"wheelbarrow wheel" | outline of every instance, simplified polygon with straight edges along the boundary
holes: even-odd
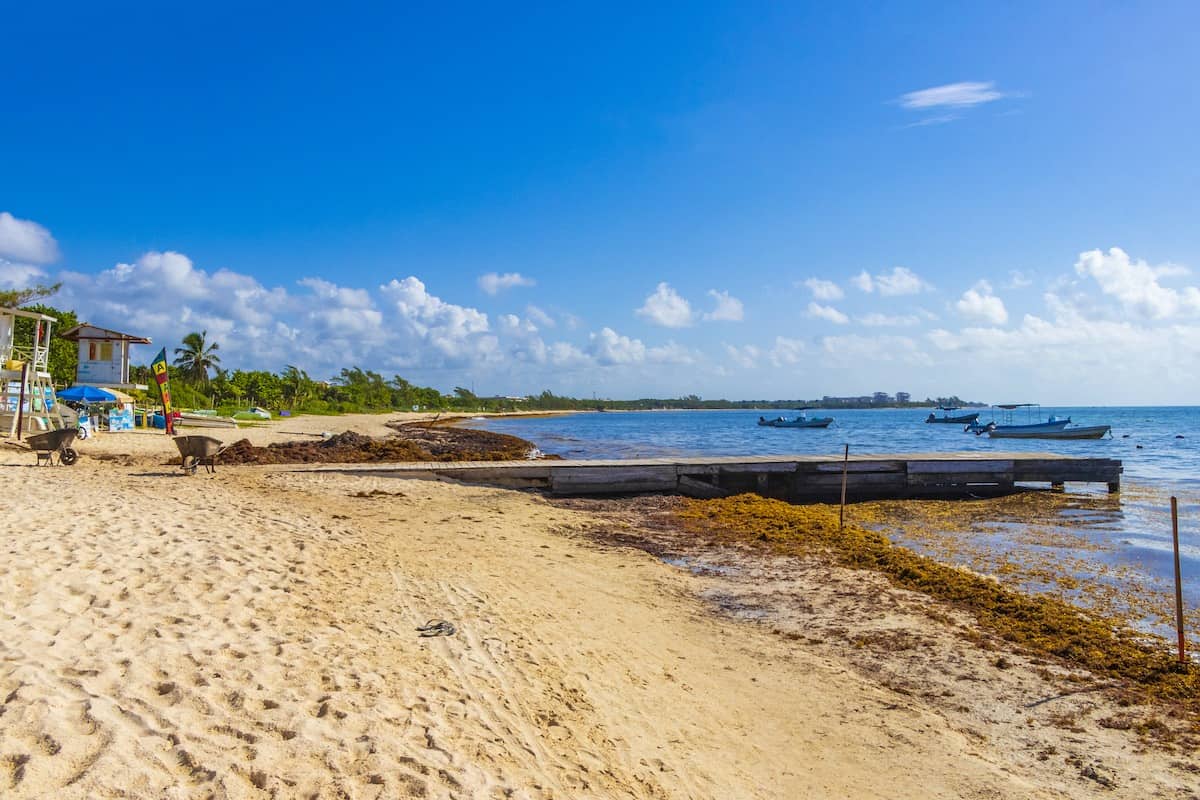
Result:
[[[70,466],[77,462],[78,454],[73,448],[68,447],[64,447],[60,453],[60,462],[64,465]]]
[[[199,459],[193,456],[182,456],[182,467],[185,473],[194,475],[196,472],[199,465]]]

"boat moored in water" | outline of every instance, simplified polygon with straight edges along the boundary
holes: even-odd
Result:
[[[968,424],[976,422],[980,416],[979,412],[974,412],[963,414],[952,414],[951,412],[960,410],[960,407],[952,406],[939,406],[934,410],[944,412],[940,417],[932,411],[926,419],[924,423]]]
[[[1040,417],[1040,405],[1031,403],[1023,404],[1004,404],[993,406],[1003,412],[1003,422],[999,423],[992,421],[986,424],[981,424],[976,420],[965,427],[963,432],[972,432],[978,435],[988,434],[989,438],[1006,439],[1098,439],[1111,432],[1111,426],[1106,425],[1084,426],[1072,426],[1071,417],[1061,418],[1051,415],[1046,422],[1033,422],[1034,417]],[[1014,421],[1014,412],[1018,409],[1026,409],[1026,419],[1022,424]]]
[[[783,428],[826,428],[835,420],[831,417],[809,417],[802,412],[793,419],[789,420],[781,416],[770,420],[760,416],[758,422],[759,426]]]
[[[1112,426],[1106,425],[1082,426],[1073,426],[1068,425],[1055,429],[1043,429],[1031,431],[1013,430],[1007,430],[1002,427],[998,427],[988,432],[989,438],[1029,438],[1062,440],[1071,439],[1099,439],[1110,432]]]

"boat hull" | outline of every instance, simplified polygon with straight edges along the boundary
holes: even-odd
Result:
[[[978,420],[980,414],[977,412],[963,415],[937,417],[932,414],[925,420],[926,423],[957,424],[969,424]]]
[[[799,421],[795,420],[790,421],[786,420],[775,420],[761,421],[757,424],[761,426],[781,428],[826,428],[834,421],[833,418],[815,418],[813,419]]]
[[[1110,431],[1110,426],[1105,425],[1097,426],[1083,426],[1072,428],[1064,428],[1053,430],[1046,429],[1038,431],[1006,431],[1000,427],[989,433],[989,438],[1046,439],[1068,440],[1073,439],[1100,439]]]
[[[202,415],[194,415],[187,413],[183,413],[175,422],[176,426],[189,427],[220,428],[232,428],[236,429],[238,426],[236,421],[231,418]]]

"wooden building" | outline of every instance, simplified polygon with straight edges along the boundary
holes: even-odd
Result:
[[[150,339],[98,327],[85,322],[60,334],[63,339],[78,342],[79,354],[76,383],[97,386],[123,388],[139,388],[129,381],[130,344],[152,344]]]

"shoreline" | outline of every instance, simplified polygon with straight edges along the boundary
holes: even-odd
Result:
[[[1200,768],[1194,757],[1144,748],[1124,714],[1094,691],[1057,695],[1090,684],[991,642],[964,640],[961,614],[870,578],[800,559],[748,558],[734,550],[702,550],[652,521],[655,498],[599,505],[448,482],[299,471],[285,466],[225,467],[189,478],[162,462],[175,448],[160,434],[103,434],[80,444],[85,457],[74,467],[34,467],[32,454],[0,447],[9,554],[0,570],[0,745],[9,797],[161,796],[163,790],[242,797],[340,793],[363,797],[562,796],[661,798],[1179,796]],[[359,415],[302,422],[294,431],[312,435],[325,425],[380,436],[399,415]],[[441,617],[457,627],[455,636],[420,639],[413,628]],[[662,535],[686,560],[674,566],[643,546]],[[277,427],[249,430],[258,445],[293,437]]]

